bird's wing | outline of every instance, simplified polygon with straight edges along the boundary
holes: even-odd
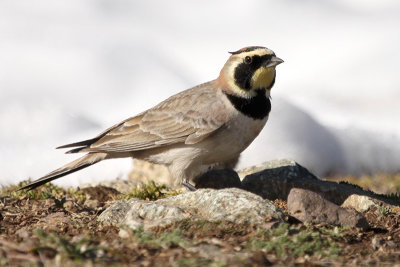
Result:
[[[77,152],[128,152],[154,148],[179,143],[194,144],[199,142],[218,129],[227,122],[229,116],[224,103],[211,86],[211,82],[188,90],[173,96],[154,107],[134,117],[128,119],[110,128],[95,138],[91,140],[95,141],[83,149],[77,149]]]

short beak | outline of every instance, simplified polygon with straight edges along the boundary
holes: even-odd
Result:
[[[274,56],[268,61],[267,61],[265,65],[263,66],[268,67],[274,67],[284,62],[283,60],[278,57]]]

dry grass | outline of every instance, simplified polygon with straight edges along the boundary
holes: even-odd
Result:
[[[339,266],[351,264],[356,265],[391,265],[400,261],[400,213],[387,209],[372,209],[364,214],[372,228],[366,231],[350,228],[325,225],[305,225],[291,220],[275,229],[267,230],[225,222],[186,221],[155,229],[151,232],[140,229],[130,233],[128,238],[120,238],[117,226],[101,226],[97,221],[97,216],[110,205],[110,201],[121,198],[136,197],[152,200],[180,193],[164,186],[151,183],[132,189],[132,193],[123,195],[113,189],[99,186],[80,190],[66,189],[49,184],[32,191],[14,191],[23,184],[3,188],[0,195],[0,266],[52,266],[60,262],[65,266],[87,265],[104,266],[130,266],[264,266],[269,264],[288,265],[322,265]],[[374,176],[352,177],[344,177],[340,179],[380,193],[391,194],[398,192],[400,187],[400,174],[379,174]],[[276,200],[274,204],[285,211],[287,203],[283,200]]]

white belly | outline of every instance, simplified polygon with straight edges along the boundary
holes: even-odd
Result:
[[[255,120],[239,113],[238,117],[215,135],[214,138],[205,140],[206,146],[208,150],[203,161],[205,164],[226,161],[236,157],[251,144],[252,141],[256,138],[263,128],[267,121],[268,117],[267,117],[262,120]]]
[[[242,151],[246,149],[250,144],[258,135],[267,121],[268,117],[261,120],[255,120],[240,113],[238,113],[236,118],[200,142],[192,145],[179,144],[165,149],[160,149],[159,153],[153,153],[144,159],[154,163],[167,165],[176,184],[180,183],[184,180],[190,180],[205,172],[213,166],[236,159]]]

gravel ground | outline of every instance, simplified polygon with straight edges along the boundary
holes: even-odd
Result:
[[[29,193],[12,191],[17,187],[3,188],[0,201],[0,266],[30,265],[35,266],[53,266],[58,263],[67,266],[85,265],[90,266],[122,265],[147,266],[250,266],[281,265],[306,265],[327,266],[393,264],[400,262],[400,212],[398,208],[388,209],[373,208],[364,213],[371,227],[367,230],[326,225],[304,225],[288,215],[285,223],[271,230],[258,229],[253,226],[222,222],[192,221],[185,221],[146,231],[139,229],[121,237],[119,228],[112,226],[102,226],[97,221],[98,215],[104,211],[113,200],[130,197],[153,199],[180,193],[152,184],[148,184],[143,187],[132,190],[132,194],[121,194],[117,190],[102,186],[66,190],[52,185],[47,185]],[[286,212],[286,200],[276,199],[274,204]],[[380,193],[388,193],[381,186],[382,181],[392,185],[381,176],[379,186]],[[387,179],[394,179],[389,174]]]

